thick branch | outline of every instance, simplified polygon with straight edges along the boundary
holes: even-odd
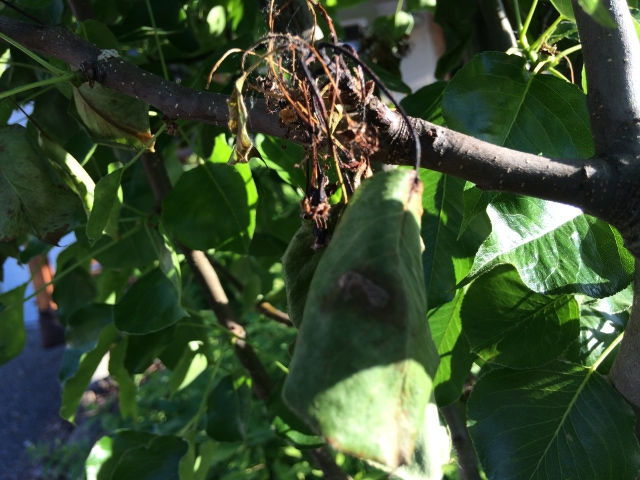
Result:
[[[614,157],[621,155],[638,156],[640,152],[640,92],[638,87],[640,80],[640,46],[626,0],[603,0],[603,4],[607,7],[617,25],[615,29],[604,27],[584,12],[575,0],[573,4],[581,41],[587,77],[588,93],[587,97],[596,155]]]

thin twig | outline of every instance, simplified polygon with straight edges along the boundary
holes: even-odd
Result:
[[[256,304],[256,310],[267,317],[275,321],[288,326],[292,327],[294,326],[287,314],[281,311],[275,307],[270,303],[266,301],[261,301]]]
[[[478,460],[472,443],[467,430],[464,412],[464,406],[460,402],[456,402],[440,408],[440,412],[448,426],[452,442],[457,454],[460,470],[462,480],[479,480],[482,478],[478,468]]]

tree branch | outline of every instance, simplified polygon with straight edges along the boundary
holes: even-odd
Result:
[[[517,193],[574,205],[609,222],[615,209],[615,190],[622,172],[614,169],[601,157],[589,160],[567,159],[556,159],[520,152],[490,144],[419,119],[411,120],[421,139],[423,167],[449,174],[474,182],[483,189]],[[147,102],[171,118],[179,118],[219,125],[226,124],[228,117],[227,96],[194,90],[166,80],[143,70],[119,58],[110,58],[98,62],[101,50],[65,29],[58,27],[33,25],[0,16],[0,31],[33,50],[59,59],[78,69],[82,65],[93,65],[97,73],[97,80],[106,87]],[[400,116],[374,97],[367,107],[367,119],[379,128],[380,148],[374,159],[383,163],[413,165],[414,145],[410,133]],[[282,137],[288,134],[276,114],[268,112],[263,102],[256,101],[249,109],[248,126],[251,131]],[[640,177],[624,174],[627,179]]]
[[[587,77],[588,93],[587,99],[596,153],[600,155],[615,169],[620,172],[621,180],[616,186],[616,195],[613,201],[617,208],[611,223],[618,227],[629,249],[637,253],[640,242],[639,225],[640,201],[638,183],[640,172],[640,44],[625,0],[603,0],[604,4],[610,12],[618,28],[609,29],[599,24],[583,11],[574,0],[573,5],[582,44]],[[633,304],[631,313],[620,348],[609,375],[609,379],[620,393],[632,404],[636,412],[640,411],[640,265],[637,259]],[[624,170],[635,176],[627,179]]]
[[[423,167],[449,174],[474,182],[483,189],[516,193],[574,205],[618,228],[625,240],[625,246],[640,259],[640,197],[634,193],[640,189],[640,166],[621,153],[614,162],[608,154],[589,159],[556,159],[520,152],[490,144],[419,119],[411,120],[421,139]],[[33,50],[62,60],[74,67],[91,64],[97,73],[95,80],[109,88],[144,101],[171,117],[219,125],[225,125],[228,117],[227,96],[191,89],[165,80],[128,63],[120,58],[110,58],[98,61],[101,50],[65,29],[58,27],[34,25],[0,16],[0,31]],[[374,159],[383,163],[413,165],[414,145],[410,133],[400,116],[374,97],[367,107],[367,119],[378,128],[380,148]],[[621,11],[613,17],[620,22],[620,28],[599,33],[590,17],[579,22],[579,27],[584,30],[585,51],[591,47],[589,35],[603,35],[607,38],[623,38],[614,45],[623,44],[633,60],[638,46],[629,41],[628,14]],[[276,114],[268,112],[263,102],[257,101],[249,107],[248,126],[251,131],[282,137],[288,133]],[[624,78],[634,77],[638,63],[624,62],[591,61],[591,69],[607,69],[606,81],[616,77],[615,71],[623,70]],[[590,109],[616,101],[616,97],[608,97],[603,93],[599,104],[590,100]],[[620,148],[631,145],[632,135],[639,126],[627,127],[627,139],[619,144]],[[620,118],[619,129],[625,120]]]

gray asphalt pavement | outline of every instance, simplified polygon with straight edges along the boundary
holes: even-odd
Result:
[[[27,328],[27,343],[22,353],[10,362],[0,367],[0,480],[30,480],[30,464],[26,446],[30,443],[35,443],[57,431],[67,428],[67,423],[60,419],[58,413],[60,405],[60,387],[58,381],[58,372],[64,349],[60,346],[46,350],[40,347],[40,332],[35,325]]]

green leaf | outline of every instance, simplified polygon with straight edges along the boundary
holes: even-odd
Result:
[[[82,356],[78,368],[74,374],[68,378],[61,377],[61,381],[63,389],[62,394],[62,402],[60,412],[60,416],[64,419],[73,423],[75,418],[75,414],[83,394],[87,388],[93,375],[104,355],[110,350],[112,343],[118,339],[118,333],[113,324],[109,324],[102,330],[98,341],[94,348]]]
[[[617,27],[611,15],[605,6],[602,0],[578,0],[579,5],[581,6],[583,10],[599,23],[606,27],[613,28]]]
[[[87,40],[102,49],[111,49],[116,50],[120,48],[120,45],[116,37],[105,23],[92,19],[87,19],[79,23],[81,35]]]
[[[277,139],[272,137],[260,134],[256,135],[255,146],[259,152],[262,159],[270,169],[274,170],[284,181],[295,187],[305,190],[306,182],[306,175],[300,165],[304,158],[304,151],[301,146],[288,141]]]
[[[444,118],[450,128],[498,145],[526,152],[561,158],[590,158],[594,151],[584,93],[576,86],[549,75],[535,75],[527,71],[525,58],[498,52],[484,52],[476,57],[457,72],[446,88],[442,105]]]
[[[315,242],[315,237],[313,233],[313,225],[305,222],[295,234],[283,256],[282,261],[283,273],[287,296],[288,315],[294,325],[299,329],[303,319],[303,315],[308,293],[313,276],[326,248],[318,249],[311,248]]]
[[[27,283],[7,292],[0,294],[0,365],[3,365],[21,353],[26,343],[26,332],[24,322],[24,316],[23,301]]]
[[[444,32],[445,37],[446,51],[439,59],[436,68],[435,77],[442,80],[447,74],[460,65],[461,58],[472,38],[474,31],[473,24],[473,20],[477,7],[476,2],[472,0],[464,0],[456,2],[440,1],[436,3],[435,22],[441,26]]]
[[[516,271],[511,266],[501,266],[482,276],[471,284],[463,300],[461,314],[463,330],[471,346],[472,350],[485,360],[515,368],[523,368],[540,366],[558,357],[579,336],[580,312],[578,304],[574,297],[569,295],[549,296],[533,292],[522,283]]]
[[[147,445],[155,436],[149,433],[131,430],[120,430],[109,436],[105,436],[99,439],[94,445],[89,455],[85,464],[85,469],[87,476],[87,480],[115,480],[113,473],[124,453],[140,446]]]
[[[471,352],[471,348],[467,339],[463,334],[460,312],[465,293],[465,289],[459,289],[452,301],[429,311],[428,317],[433,339],[440,357],[440,361],[434,380],[435,398],[438,406],[445,406],[458,400],[461,396],[464,383],[470,371],[476,355]]]
[[[425,247],[422,257],[427,295],[427,302],[430,309],[452,300],[456,293],[456,286],[469,272],[473,264],[475,255],[482,242],[490,234],[490,225],[485,215],[477,216],[460,236],[459,232],[463,218],[464,203],[463,196],[464,180],[425,169],[420,172],[420,177],[426,187],[422,202],[424,211],[422,218],[421,234]]]
[[[221,442],[232,442],[244,440],[247,434],[247,424],[250,412],[251,402],[251,390],[247,383],[246,378],[235,379],[230,375],[226,375],[221,379],[208,396],[207,403],[207,423],[206,430],[209,437]]]
[[[595,298],[610,296],[626,287],[631,282],[634,266],[633,258],[624,247],[620,235],[614,228],[603,222],[587,215],[581,215],[577,208],[532,198],[502,194],[495,198],[487,210],[492,226],[492,233],[481,246],[467,279],[472,279],[498,265],[508,263],[515,266],[525,284],[531,289],[540,293],[583,293]]]
[[[481,377],[475,385],[468,402],[469,431],[483,468],[488,478],[531,479],[573,478],[588,479],[635,479],[640,468],[640,448],[634,433],[635,417],[630,407],[606,380],[598,374],[585,367],[557,361],[534,370],[494,370]]]
[[[187,347],[183,351],[183,355],[173,369],[169,384],[172,393],[175,393],[191,384],[206,368],[208,364],[207,356],[204,352],[204,346],[202,341],[189,341]]]
[[[172,325],[189,314],[180,307],[180,295],[173,281],[159,268],[154,269],[136,281],[115,306],[114,317],[116,326],[120,331],[136,335],[141,335],[157,331]]]
[[[33,234],[45,243],[56,244],[65,233],[74,212],[79,205],[78,198],[64,186],[51,167],[39,146],[29,136],[26,129],[18,125],[0,126],[0,241],[10,241],[26,233]]]
[[[119,168],[103,177],[97,182],[94,194],[94,203],[88,218],[86,230],[87,236],[92,245],[104,233],[113,238],[117,238],[118,228],[117,220],[118,218],[123,199],[121,184],[123,169]]]
[[[77,112],[92,140],[96,143],[112,146],[139,149],[143,148],[151,138],[148,116],[148,104],[115,91],[102,87],[99,83],[95,83],[92,88],[86,83],[77,88],[73,86],[73,96]]]
[[[123,453],[117,466],[114,470],[111,478],[119,480],[174,480],[179,477],[179,466],[181,458],[188,452],[188,443],[181,438],[169,435],[155,436],[148,444],[133,448]]]
[[[633,295],[633,285],[631,285],[612,297],[601,299],[585,299],[581,305],[580,330],[580,337],[565,353],[565,357],[573,362],[588,366],[592,366],[604,351],[625,329],[629,316]],[[614,349],[598,367],[598,371],[603,374],[607,374],[617,353]]]
[[[69,260],[58,270],[59,274],[64,272],[64,276],[60,279],[54,278],[56,285],[52,297],[58,307],[57,315],[59,320],[63,325],[67,324],[70,316],[78,309],[92,302],[95,298],[97,294],[97,288],[94,280],[90,272],[79,266],[70,270],[76,262],[75,258]]]
[[[207,163],[184,173],[163,202],[163,218],[165,226],[174,233],[180,242],[193,249],[206,250],[213,248],[247,254],[255,226],[257,191],[248,165],[227,166],[223,164]]]
[[[438,81],[423,87],[419,89],[415,92],[403,98],[400,103],[407,115],[423,119],[439,125],[444,125],[444,120],[442,116],[442,99],[447,82],[442,81]]]
[[[432,342],[426,317],[426,299],[421,261],[420,226],[422,184],[417,182],[412,170],[394,170],[377,174],[364,182],[351,200],[313,277],[289,374],[284,387],[283,398],[292,410],[339,450],[395,468],[410,461],[427,404],[432,395],[432,380],[438,361],[436,349]]]
[[[553,5],[560,14],[575,23],[575,18],[572,5],[571,0],[550,0]]]
[[[122,418],[130,417],[135,420],[137,419],[137,387],[135,381],[125,367],[125,360],[126,358],[128,338],[124,337],[111,349],[109,359],[109,374],[118,384],[119,389],[118,396],[118,400],[119,410]]]

